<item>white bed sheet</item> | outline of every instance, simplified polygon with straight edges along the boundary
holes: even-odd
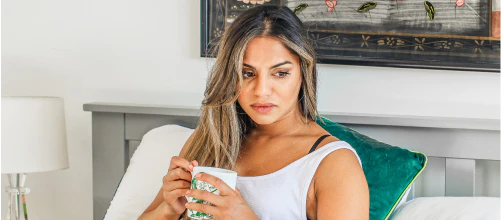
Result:
[[[500,197],[418,197],[403,204],[398,208],[394,212],[390,218],[390,220],[422,220],[492,220],[500,220]]]

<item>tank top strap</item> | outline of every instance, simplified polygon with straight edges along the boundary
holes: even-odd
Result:
[[[317,140],[311,148],[308,154],[309,154],[314,151],[320,142],[325,138],[329,136],[332,136],[330,135],[324,135],[322,136],[318,139]]]

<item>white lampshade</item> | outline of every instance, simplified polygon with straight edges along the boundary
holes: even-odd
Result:
[[[69,167],[68,158],[64,106],[64,102],[62,98],[54,97],[12,97],[2,96],[1,116],[1,173],[24,173],[41,172],[65,169]]]

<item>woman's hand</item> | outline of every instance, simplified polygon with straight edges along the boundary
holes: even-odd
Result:
[[[187,191],[186,195],[200,200],[204,200],[212,204],[212,206],[210,205],[193,202],[186,203],[186,207],[196,211],[211,214],[215,220],[232,220],[243,219],[247,220],[255,219],[259,219],[242,197],[238,188],[234,190],[225,183],[225,182],[218,178],[209,174],[203,173],[198,173],[196,176],[197,179],[208,183],[214,186],[219,191],[219,195],[203,190],[192,189]]]
[[[185,197],[185,194],[190,188],[192,177],[190,172],[192,172],[194,166],[198,166],[198,162],[195,160],[190,163],[190,162],[183,158],[177,156],[173,156],[171,160],[168,172],[163,178],[163,184],[162,188],[163,198],[166,205],[163,211],[165,216],[180,215],[186,210],[185,205],[187,201]]]

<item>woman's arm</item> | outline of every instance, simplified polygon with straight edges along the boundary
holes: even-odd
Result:
[[[167,205],[165,202],[161,202],[156,208],[155,210],[148,212],[143,213],[138,219],[139,220],[179,220],[180,216],[181,215],[171,214],[173,215],[165,214],[164,210],[165,210]]]
[[[339,149],[331,153],[324,158],[317,169],[315,176],[315,193],[317,200],[317,219],[322,220],[326,219],[359,220],[369,220],[369,191],[367,182],[363,170],[359,164],[358,160],[354,153],[348,149]]]

